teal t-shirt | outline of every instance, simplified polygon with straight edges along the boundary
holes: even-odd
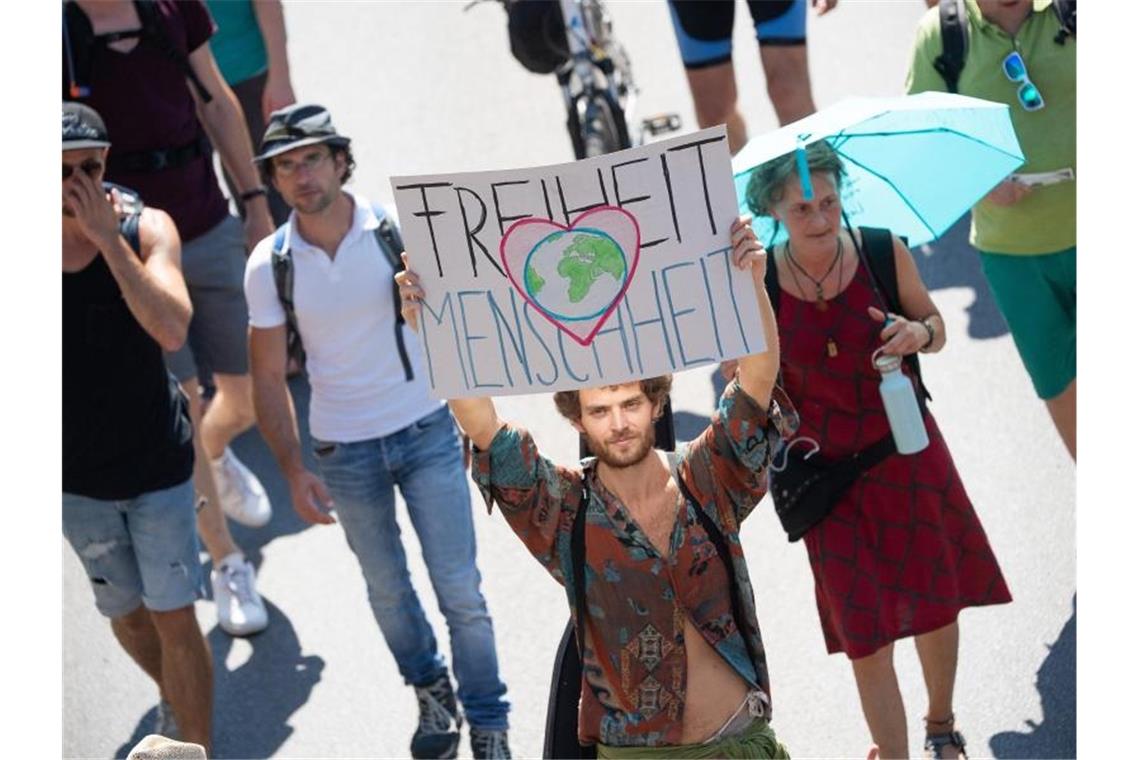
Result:
[[[207,0],[207,6],[217,26],[217,31],[210,41],[211,51],[227,84],[234,85],[266,71],[268,66],[267,53],[251,0]]]
[[[1033,10],[1013,38],[983,17],[975,0],[965,0],[968,19],[968,50],[958,86],[958,93],[1010,105],[1011,120],[1027,162],[1016,172],[1035,173],[1071,168],[1076,172],[1076,39],[1070,36],[1062,46],[1053,41],[1060,26],[1049,0],[1034,0]],[[1041,254],[1061,251],[1076,245],[1076,181],[1038,187],[1014,206],[1002,207],[983,200],[974,206],[970,242],[981,251],[1014,254]],[[909,93],[931,90],[946,91],[945,82],[932,64],[942,51],[938,8],[930,8],[920,23],[906,86]],[[1031,112],[1021,107],[1016,94],[1018,86],[1004,75],[1001,62],[1014,48],[1021,53],[1031,80],[1044,98],[1045,108]]]

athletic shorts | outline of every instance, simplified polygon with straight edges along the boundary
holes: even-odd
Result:
[[[669,0],[670,11],[683,62],[686,69],[696,69],[718,65],[731,61],[735,0],[711,2],[707,0]],[[748,0],[747,4],[752,17],[757,39],[760,45],[804,45],[808,0]]]
[[[137,609],[140,603],[154,611],[170,611],[188,606],[204,595],[200,561],[192,480],[125,500],[101,500],[69,493],[63,493],[63,533],[82,563],[91,584],[98,612],[109,618],[121,617]]]
[[[1051,399],[1063,392],[1076,376],[1076,247],[1059,252],[1039,255],[1019,255],[981,252],[982,268],[1012,334],[1014,342],[1039,398]]]
[[[187,342],[177,351],[166,355],[167,367],[180,383],[202,374],[207,376],[212,373],[243,375],[248,373],[247,333],[248,313],[243,287],[246,247],[242,221],[228,214],[221,222],[202,235],[182,245],[181,265],[193,308]]]

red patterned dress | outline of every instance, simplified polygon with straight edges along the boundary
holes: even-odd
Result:
[[[931,444],[920,453],[907,456],[894,454],[862,475],[827,516],[803,537],[814,576],[817,605],[828,653],[843,652],[853,659],[868,656],[893,640],[933,631],[954,621],[962,608],[1011,602],[1009,590],[934,419],[928,411],[924,419]],[[783,385],[800,414],[801,426],[796,435],[818,441],[823,457],[839,457],[867,447],[890,431],[878,389],[881,377],[871,363],[871,353],[883,343],[878,336],[883,327],[868,316],[867,306],[881,307],[862,264],[849,285],[821,311],[812,303],[782,290],[777,318],[782,355]],[[828,356],[828,339],[838,347],[836,356]]]

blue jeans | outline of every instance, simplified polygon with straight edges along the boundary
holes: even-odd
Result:
[[[434,591],[449,628],[458,695],[471,726],[487,730],[507,729],[508,702],[503,698],[507,688],[499,678],[493,628],[479,584],[471,502],[457,431],[445,406],[407,427],[385,437],[349,443],[313,440],[313,448],[322,477],[334,501],[336,513],[364,574],[373,614],[407,684],[424,685],[448,672],[411,581],[396,519],[393,485],[399,487],[418,537]]]

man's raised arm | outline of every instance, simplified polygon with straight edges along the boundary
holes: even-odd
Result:
[[[460,427],[471,440],[475,447],[481,450],[487,450],[497,433],[505,424],[498,416],[492,400],[487,397],[473,398],[449,399],[448,404]]]
[[[733,261],[741,270],[749,266],[759,306],[766,349],[764,353],[753,354],[740,358],[738,364],[738,377],[742,389],[763,408],[768,407],[780,364],[779,340],[774,312],[768,298],[764,280],[766,268],[767,253],[756,237],[751,225],[751,217],[741,217],[732,225]]]

